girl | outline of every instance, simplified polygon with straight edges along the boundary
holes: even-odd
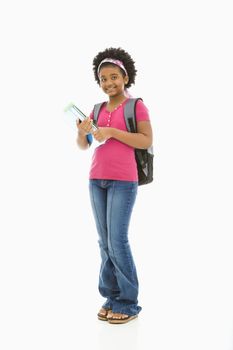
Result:
[[[93,67],[95,79],[104,92],[108,96],[108,100],[102,107],[99,114],[97,131],[92,130],[93,111],[88,119],[81,122],[77,121],[78,134],[77,143],[81,149],[88,149],[90,144],[87,135],[91,133],[96,140],[102,143],[95,149],[90,170],[89,183],[90,198],[99,238],[98,242],[100,247],[101,263],[99,279],[99,292],[106,300],[98,313],[98,318],[113,323],[125,323],[137,317],[142,308],[138,304],[138,278],[128,239],[128,229],[131,215],[137,194],[138,182],[137,167],[134,152],[134,148],[148,149],[152,144],[152,131],[147,108],[141,100],[137,102],[136,109],[137,133],[131,133],[127,131],[123,111],[124,105],[130,97],[127,90],[135,82],[136,71],[134,62],[129,54],[121,48],[110,48],[98,53],[93,61]]]

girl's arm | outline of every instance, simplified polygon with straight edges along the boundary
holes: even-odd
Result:
[[[117,140],[126,144],[134,148],[145,149],[149,148],[152,145],[153,139],[151,124],[149,121],[139,121],[141,122],[137,122],[137,133],[133,133],[125,131],[120,130],[115,128],[104,127],[99,129],[93,133],[93,135],[97,141],[102,142],[111,137],[117,139]]]

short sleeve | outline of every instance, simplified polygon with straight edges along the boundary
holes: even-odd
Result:
[[[138,122],[141,121],[150,121],[150,118],[148,109],[145,105],[142,100],[138,100],[136,104],[136,119]]]

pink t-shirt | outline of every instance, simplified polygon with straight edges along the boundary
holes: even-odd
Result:
[[[92,162],[89,177],[91,179],[106,179],[111,180],[134,181],[138,181],[137,166],[135,158],[134,148],[123,143],[113,138],[111,138],[99,145],[95,150],[92,158]],[[112,112],[107,111],[106,106],[106,102],[102,107],[98,119],[98,126],[103,127],[111,127],[126,131],[127,129],[123,113],[124,104],[128,101],[126,100]],[[142,100],[138,100],[136,104],[136,118],[137,122],[142,121],[149,121],[149,116],[148,110]],[[93,110],[89,118],[93,118]]]

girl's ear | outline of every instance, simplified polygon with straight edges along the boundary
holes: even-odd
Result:
[[[125,76],[124,81],[125,85],[128,84],[129,81],[129,77],[127,76]]]

